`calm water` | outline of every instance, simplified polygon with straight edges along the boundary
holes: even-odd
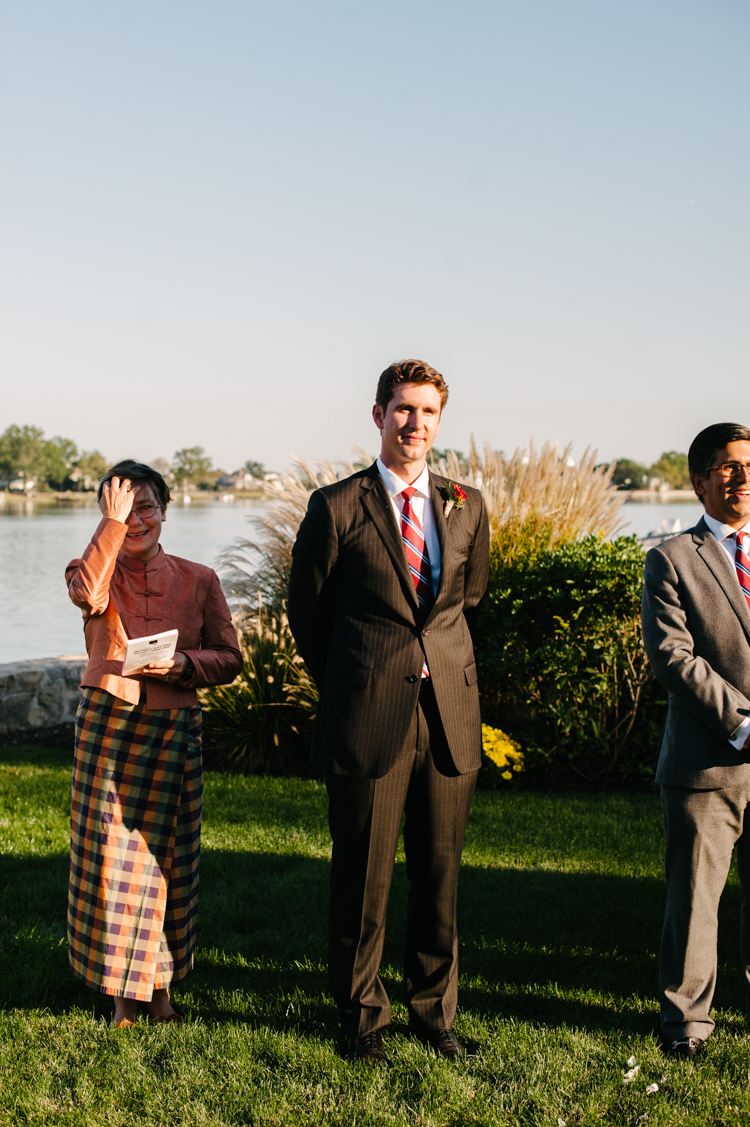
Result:
[[[82,554],[101,516],[95,503],[35,504],[31,502],[12,502],[0,507],[0,664],[18,660],[85,652],[81,614],[68,598],[63,570],[70,560]],[[185,505],[177,501],[170,506],[160,541],[166,552],[215,567],[217,554],[239,536],[253,536],[249,518],[263,509],[264,501],[236,500],[230,503],[213,500]]]
[[[68,600],[63,570],[70,559],[81,555],[100,517],[95,503],[36,504],[32,502],[12,502],[0,507],[0,663],[65,654],[78,654],[85,651],[80,613]],[[235,501],[228,503],[213,500],[185,505],[177,501],[170,507],[161,542],[167,552],[215,567],[218,553],[239,536],[252,536],[251,518],[262,510],[264,501]],[[622,510],[622,519],[628,523],[623,532],[641,537],[679,519],[683,529],[695,523],[703,511],[699,503],[627,503]]]

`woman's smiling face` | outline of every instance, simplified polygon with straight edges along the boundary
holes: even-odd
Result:
[[[127,531],[122,551],[125,556],[147,562],[155,556],[159,549],[159,540],[165,513],[159,506],[158,498],[152,486],[146,482],[133,486],[134,498],[133,508],[127,518]],[[148,511],[153,507],[153,512]]]

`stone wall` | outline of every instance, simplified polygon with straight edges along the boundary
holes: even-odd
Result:
[[[87,662],[85,655],[76,655],[17,662],[0,666],[0,742],[5,743],[34,743],[47,742],[68,744],[72,739],[73,723],[80,695],[80,681]]]

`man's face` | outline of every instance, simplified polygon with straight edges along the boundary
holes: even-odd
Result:
[[[742,440],[728,443],[724,449],[718,450],[711,463],[715,466],[728,462],[745,463],[739,475],[725,478],[715,468],[705,477],[701,474],[691,474],[691,481],[695,490],[704,500],[706,513],[718,521],[735,528],[740,528],[750,520],[750,441]]]
[[[373,418],[381,433],[381,457],[386,466],[397,474],[404,469],[413,472],[412,481],[422,471],[427,455],[439,431],[441,408],[440,394],[433,384],[425,383],[406,383],[398,386],[385,411],[377,403],[373,408]]]

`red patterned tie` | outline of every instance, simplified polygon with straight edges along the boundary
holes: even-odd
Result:
[[[740,586],[745,596],[750,607],[750,555],[747,550],[750,549],[750,533],[737,531],[735,535],[736,542],[735,563],[736,572]]]
[[[401,530],[407,561],[417,595],[420,607],[428,609],[433,605],[434,597],[430,560],[422,528],[414,512],[411,501],[416,491],[412,486],[402,491],[403,504],[401,526]],[[429,677],[429,670],[426,661],[423,661],[422,677]]]

